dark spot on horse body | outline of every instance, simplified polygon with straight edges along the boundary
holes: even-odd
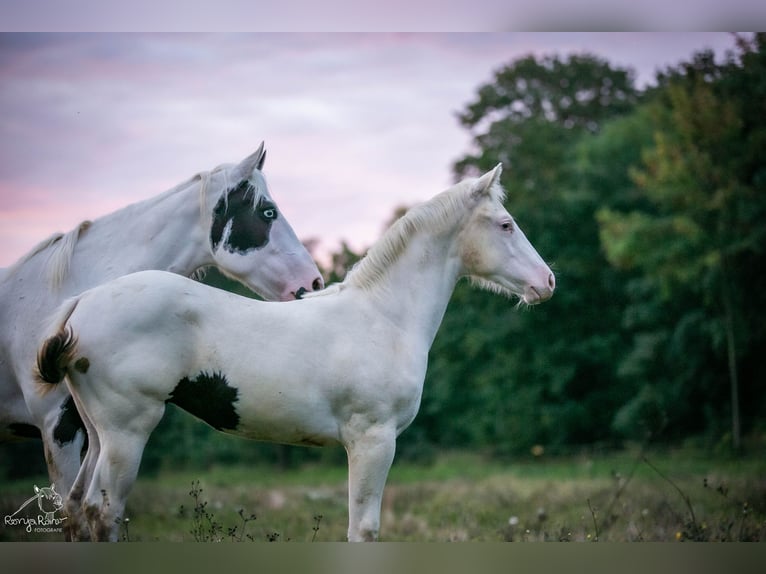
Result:
[[[213,251],[217,250],[224,238],[225,232],[230,223],[229,235],[223,245],[224,249],[232,253],[245,253],[250,250],[263,248],[269,241],[269,235],[272,223],[278,216],[276,205],[267,198],[261,196],[255,205],[256,189],[248,180],[242,180],[237,186],[222,196],[218,201],[214,209],[210,238]]]
[[[89,360],[85,357],[80,357],[74,364],[74,368],[81,373],[85,374],[88,370],[90,365]]]
[[[73,399],[70,395],[62,404],[58,422],[53,432],[53,437],[57,444],[61,447],[65,444],[73,441],[76,435],[77,431],[82,430],[85,434],[85,429],[84,424],[78,412]]]
[[[238,389],[229,385],[225,376],[221,372],[210,374],[201,371],[194,380],[187,377],[181,379],[166,401],[176,405],[202,420],[217,430],[235,430],[239,423],[239,416],[233,404],[238,400]]]
[[[41,439],[42,437],[40,430],[36,426],[23,423],[12,423],[7,426],[9,432],[14,436],[19,438],[34,439]]]

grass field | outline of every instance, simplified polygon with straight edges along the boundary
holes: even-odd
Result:
[[[489,462],[478,455],[462,453],[442,454],[432,466],[393,463],[382,507],[381,540],[388,541],[724,541],[766,541],[766,460],[762,457],[715,459],[700,452],[670,451],[644,454],[638,452],[553,459],[542,457],[514,463]],[[140,475],[129,502],[123,538],[128,541],[344,541],[347,527],[346,467],[325,465],[282,471],[266,468],[225,467],[200,471],[164,472],[154,478]],[[48,486],[46,477],[0,485],[0,517],[14,512],[32,493],[33,484]],[[0,526],[0,540],[62,540],[61,534],[27,533],[20,526]]]

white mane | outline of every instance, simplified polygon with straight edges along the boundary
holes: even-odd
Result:
[[[398,258],[414,235],[424,230],[437,234],[453,228],[464,215],[476,205],[476,198],[473,194],[475,180],[469,179],[461,182],[424,203],[415,206],[408,210],[406,214],[396,221],[369,250],[365,257],[350,270],[343,283],[369,290],[383,277],[387,270]],[[499,184],[495,184],[489,189],[490,197],[494,200],[502,202],[505,197],[505,192]]]
[[[6,270],[9,277],[20,267],[37,255],[47,250],[52,249],[48,254],[47,265],[50,271],[50,282],[53,287],[59,286],[68,273],[75,246],[81,234],[91,226],[92,221],[86,220],[67,233],[55,233],[39,243]]]

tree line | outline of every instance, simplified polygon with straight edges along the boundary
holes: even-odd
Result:
[[[689,61],[658,73],[655,86],[637,90],[631,72],[589,55],[521,59],[499,70],[459,115],[460,123],[472,132],[476,151],[454,163],[455,177],[475,174],[503,161],[509,208],[541,254],[553,263],[559,285],[553,299],[541,307],[516,312],[504,301],[458,289],[433,348],[421,411],[413,426],[423,439],[435,444],[486,447],[499,454],[518,455],[537,446],[561,452],[584,445],[620,446],[624,441],[694,441],[736,451],[742,448],[744,437],[763,435],[764,396],[761,363],[764,348],[766,193],[766,34],[737,38],[737,49],[719,64],[708,50],[697,54]]]

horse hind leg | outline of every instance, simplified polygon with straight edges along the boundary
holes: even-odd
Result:
[[[130,434],[119,436],[115,433],[101,438],[100,449],[93,467],[91,480],[81,504],[82,511],[89,526],[91,538],[95,541],[118,541],[120,532],[120,527],[124,519],[124,512],[128,494],[134,483],[137,475],[145,440]]]
[[[140,390],[143,383],[106,368],[100,371],[92,367],[88,372],[71,373],[68,381],[69,389],[86,426],[93,450],[89,449],[82,473],[78,478],[83,494],[80,509],[89,528],[91,539],[95,541],[118,541],[123,520],[127,497],[136,479],[144,449],[148,438],[164,414],[165,402],[154,396],[145,394]],[[71,502],[73,507],[80,492],[74,491]]]
[[[85,490],[95,469],[95,465],[98,455],[98,439],[90,441],[86,455],[73,486],[66,499],[65,504],[67,519],[67,525],[65,531],[67,541],[91,541],[90,527],[84,512],[83,503]]]
[[[80,466],[83,449],[87,442],[85,427],[78,413],[73,400],[62,385],[60,389],[48,394],[44,400],[39,402],[40,414],[36,415],[41,422],[40,426],[46,465],[51,485],[54,485],[62,497],[66,497],[71,489],[76,479]],[[69,530],[68,526],[70,521],[67,516],[65,524],[66,539],[69,540]],[[66,516],[66,509],[61,513]]]
[[[111,423],[105,428],[92,421],[98,436],[98,452],[89,483],[82,504],[82,508],[90,529],[91,538],[95,541],[117,541],[124,518],[124,512],[128,495],[136,479],[145,445],[149,436],[160,420],[164,412],[164,402],[138,401],[130,406],[134,409],[131,413],[121,413],[128,417],[117,417],[127,422],[123,425]],[[106,410],[106,404],[99,407]]]
[[[83,500],[86,489],[91,482],[100,450],[100,441],[93,425],[83,409],[79,408],[87,434],[87,451],[80,466],[78,474],[70,491],[66,493],[65,506],[68,521],[65,531],[67,540],[74,541],[87,541],[91,540],[89,525],[83,509]]]

